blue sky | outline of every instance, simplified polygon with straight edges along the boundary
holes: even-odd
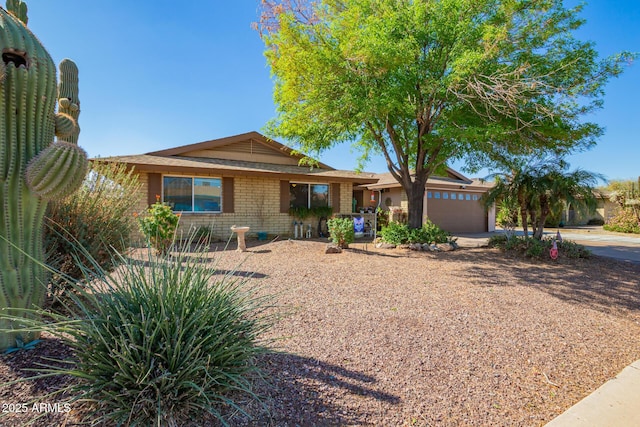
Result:
[[[81,130],[80,143],[92,157],[143,153],[262,129],[275,112],[272,96],[273,86],[263,53],[264,45],[250,24],[257,20],[257,0],[172,0],[112,0],[108,1],[80,0],[26,0],[29,7],[29,28],[39,37],[57,63],[64,58],[72,58],[80,69]],[[640,176],[640,60],[607,85],[604,109],[588,119],[605,126],[606,132],[595,149],[569,157],[572,168],[578,167],[603,174],[610,179],[634,179]],[[605,56],[624,50],[640,52],[640,0],[590,0],[582,15],[588,21],[578,34],[581,38],[595,41],[600,55]],[[354,169],[357,156],[347,144],[323,153],[320,160],[339,169]],[[364,169],[383,173],[386,169],[382,159],[373,159]],[[462,170],[463,164],[457,163],[453,167]],[[576,0],[570,0],[567,5],[578,4]],[[485,170],[473,176],[483,176]]]

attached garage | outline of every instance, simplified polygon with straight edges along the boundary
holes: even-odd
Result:
[[[491,183],[467,178],[455,170],[448,168],[446,176],[433,176],[428,179],[424,201],[424,216],[445,230],[452,233],[477,233],[495,230],[495,214],[493,208],[487,210],[482,201],[482,197],[491,187]],[[381,174],[377,183],[365,186],[367,189],[375,192],[381,196],[381,207],[395,212],[399,211],[408,212],[408,204],[407,197],[400,185],[390,174]]]
[[[426,217],[445,230],[454,233],[471,233],[488,231],[488,216],[487,211],[481,201],[481,194],[476,192],[460,191],[449,191],[445,189],[433,189],[426,192],[425,205]]]

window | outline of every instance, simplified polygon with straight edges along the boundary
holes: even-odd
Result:
[[[475,201],[479,200],[479,198],[477,194],[474,194],[473,196],[473,200]]]
[[[289,183],[290,195],[290,207],[295,208],[302,207],[306,208],[327,207],[329,206],[329,185],[326,184]]]
[[[216,178],[182,177],[166,176],[163,179],[163,201],[169,205],[173,211],[188,212],[221,212],[222,179]]]
[[[433,195],[431,191],[428,191],[427,194],[427,198],[430,199],[434,196]]]
[[[456,200],[456,193],[451,193],[451,198],[452,200]]]
[[[471,201],[471,195],[469,194],[465,194],[465,200],[469,201],[470,199]]]
[[[434,198],[436,199],[440,199],[440,192],[435,192],[434,194]]]
[[[464,195],[463,193],[459,193],[458,198],[458,200],[464,200]]]
[[[323,207],[329,207],[329,186],[326,184],[310,184],[310,208]]]
[[[442,198],[444,199],[448,199],[448,197],[449,193],[445,192],[442,193]],[[455,194],[453,192],[452,195],[452,199],[455,198]]]

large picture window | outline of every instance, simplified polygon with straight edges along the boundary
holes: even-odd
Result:
[[[171,207],[173,211],[188,212],[221,212],[222,195],[222,180],[217,178],[182,177],[168,176],[163,177],[163,201]]]
[[[329,184],[289,183],[290,203],[290,208],[296,208],[301,207],[306,208],[329,207]]]

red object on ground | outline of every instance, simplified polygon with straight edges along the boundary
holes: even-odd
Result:
[[[555,241],[554,239],[552,248],[550,250],[550,257],[555,260],[558,258],[558,250],[556,240]]]

